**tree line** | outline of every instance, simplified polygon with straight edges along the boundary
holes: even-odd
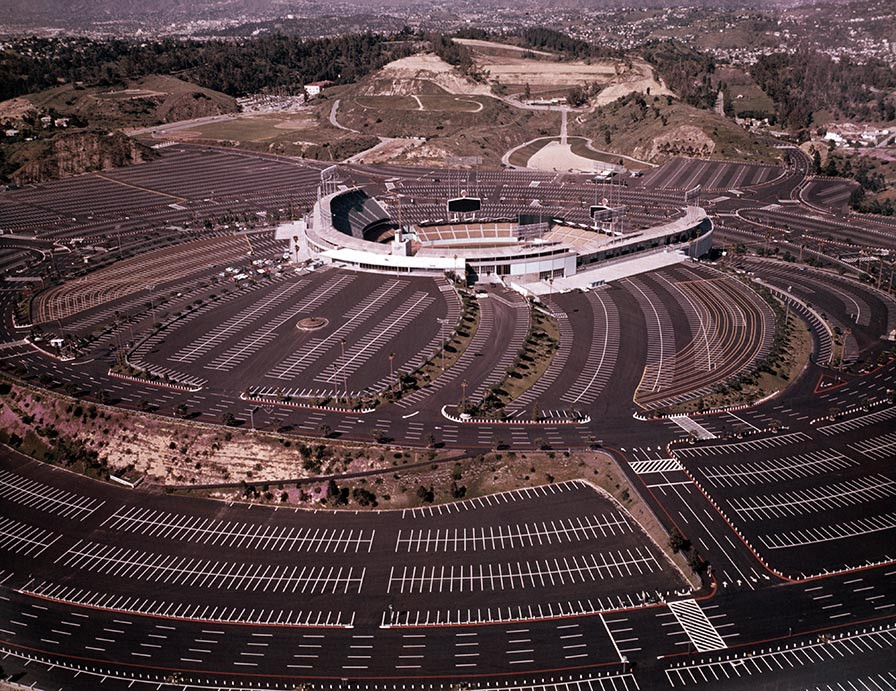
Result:
[[[23,38],[5,44],[0,56],[0,99],[13,98],[68,82],[88,86],[115,87],[124,85],[129,80],[153,74],[175,75],[205,87],[234,96],[240,96],[282,86],[300,88],[303,83],[325,80],[341,83],[354,82],[392,60],[409,55],[412,51],[412,45],[393,36],[362,33],[329,38],[301,40],[281,35],[269,35],[235,41],[205,41],[166,39],[139,42],[120,39],[96,40],[88,38]]]
[[[638,50],[645,60],[655,67],[657,73],[671,90],[677,94],[683,102],[698,108],[710,109],[714,106],[719,88],[712,83],[717,65],[711,56],[689,47],[675,40],[669,39],[654,39],[640,46]]]
[[[844,57],[835,60],[829,55],[812,50],[802,50],[794,53],[776,53],[761,57],[751,70],[752,76],[776,104],[780,121],[794,129],[810,127],[815,112],[828,111],[836,118],[848,118],[866,121],[873,120],[891,121],[896,119],[896,103],[885,93],[896,88],[896,73],[884,63],[876,59],[871,59],[861,64]]]

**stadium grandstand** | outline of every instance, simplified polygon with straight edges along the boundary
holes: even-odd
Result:
[[[478,199],[460,201],[446,193],[439,202],[431,198],[408,202],[392,190],[377,198],[358,187],[322,186],[316,203],[302,227],[301,242],[308,248],[308,254],[318,260],[360,270],[424,274],[451,271],[476,280],[490,276],[523,284],[567,278],[607,262],[657,253],[673,253],[694,258],[704,255],[711,250],[713,223],[700,206],[686,205],[666,211],[667,217],[659,219],[642,214],[638,228],[627,222],[625,206],[564,205],[558,200],[548,208],[515,194],[513,201]]]

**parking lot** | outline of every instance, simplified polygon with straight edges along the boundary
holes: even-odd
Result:
[[[893,365],[870,368],[889,345],[879,337],[896,325],[896,302],[870,286],[802,265],[746,258],[736,277],[692,262],[641,274],[587,292],[548,296],[541,305],[558,319],[560,346],[542,379],[508,408],[511,421],[464,422],[442,416],[442,406],[480,397],[506,376],[529,332],[530,305],[516,291],[482,285],[478,329],[458,362],[423,388],[366,415],[280,404],[383,391],[432,355],[461,318],[460,299],[445,279],[288,267],[271,219],[297,215],[314,200],[319,174],[315,166],[259,154],[176,145],[154,163],[1,195],[0,226],[40,236],[25,246],[7,244],[0,262],[15,271],[63,241],[43,262],[69,279],[35,304],[47,327],[94,338],[76,361],[60,361],[37,352],[11,324],[15,293],[4,289],[0,364],[33,386],[53,387],[77,398],[168,415],[310,437],[329,436],[354,443],[377,437],[413,447],[441,445],[473,454],[549,447],[555,455],[599,444],[610,450],[651,511],[708,563],[705,589],[696,592],[627,511],[580,481],[560,482],[397,512],[298,511],[286,501],[274,507],[241,506],[103,486],[17,457],[0,466],[0,579],[8,622],[0,623],[2,653],[36,669],[48,659],[79,679],[161,684],[142,670],[179,670],[200,685],[299,684],[310,678],[396,686],[424,673],[436,688],[484,680],[497,690],[509,671],[517,688],[610,689],[713,684],[729,677],[745,688],[778,669],[831,673],[830,682],[887,686],[874,664],[853,675],[829,651],[873,651],[854,660],[884,659],[893,642],[860,629],[891,616],[896,444],[894,408],[882,402],[893,387]],[[478,194],[490,216],[536,212],[587,223],[589,205],[607,198],[626,207],[625,232],[680,214],[685,190],[698,184],[715,195],[716,208],[731,209],[740,191],[749,210],[730,222],[791,224],[795,233],[886,244],[886,227],[800,212],[792,174],[772,166],[675,159],[630,185],[595,184],[581,176],[484,171],[459,174],[392,167],[339,169],[346,185],[386,180],[411,220],[444,217],[447,192]],[[759,277],[823,314],[812,327],[820,334],[826,321],[842,332],[847,371],[823,370],[814,363],[786,391],[755,407],[648,421],[631,416],[702,395],[763,360],[772,331],[769,310],[746,285]],[[122,352],[153,381],[110,376],[109,368]],[[850,641],[816,650],[818,632],[832,628]],[[815,185],[802,190],[814,201],[836,203],[840,194]],[[764,649],[757,641],[780,641],[794,632],[790,651]],[[589,415],[586,423],[567,425],[572,412]],[[834,353],[835,335],[817,349]]]
[[[783,175],[783,169],[773,165],[709,160],[698,160],[675,157],[663,165],[648,172],[641,179],[641,184],[652,188],[688,190],[699,185],[706,191],[722,191],[747,188],[767,183]]]
[[[213,387],[239,393],[251,387],[292,391],[313,390],[322,396],[381,389],[388,386],[391,364],[393,381],[399,372],[412,370],[425,356],[438,350],[440,325],[437,319],[449,317],[449,301],[439,287],[445,284],[428,278],[383,280],[375,275],[325,270],[288,278],[234,300],[191,321],[189,328],[171,328],[146,357],[149,362],[208,380]],[[305,331],[296,328],[299,320],[311,317],[326,320],[320,329]]]
[[[893,558],[889,537],[896,524],[893,508],[896,503],[896,485],[887,463],[896,447],[896,436],[886,431],[890,426],[886,417],[872,412],[865,426],[849,421],[819,426],[819,435],[810,436],[800,432],[759,437],[754,440],[720,444],[716,442],[673,450],[675,454],[706,491],[727,518],[770,566],[788,575],[800,577],[827,571],[846,569]]]

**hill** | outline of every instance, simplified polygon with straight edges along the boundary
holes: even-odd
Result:
[[[488,89],[454,72],[447,72],[441,68],[421,70],[409,69],[405,76],[392,65],[370,76],[357,85],[344,87],[339,94],[338,120],[341,125],[364,135],[403,139],[426,139],[425,143],[418,142],[411,148],[401,149],[395,160],[414,163],[438,165],[453,165],[452,157],[479,157],[488,165],[499,165],[503,152],[535,136],[553,134],[560,130],[560,117],[558,112],[519,109],[487,94]],[[332,103],[326,101],[319,106],[318,119],[323,125],[331,113]],[[424,56],[426,65],[438,64],[430,57]],[[401,70],[406,69],[410,61],[399,61]]]
[[[444,94],[467,95],[490,95],[490,89],[485,84],[479,83],[467,76],[435,54],[423,53],[409,56],[391,62],[364,78],[358,85],[358,94],[373,96],[406,96]]]
[[[222,114],[238,112],[239,108],[235,99],[222,93],[198,86],[171,76],[154,75],[128,82],[125,88],[93,87],[85,88],[72,83],[28,95],[24,98],[37,109],[43,111],[54,111],[63,116],[75,116],[93,126],[113,127],[137,127]],[[0,114],[4,109],[9,101],[0,104]]]
[[[94,131],[76,131],[57,134],[51,138],[18,144],[7,149],[5,165],[11,172],[7,175],[8,179],[17,184],[27,184],[130,165],[157,158],[158,153],[119,132],[109,133]]]
[[[633,93],[610,104],[596,108],[593,112],[570,121],[570,132],[593,139],[595,146],[604,150],[627,155],[658,164],[673,155],[720,158],[751,161],[773,161],[778,157],[771,143],[744,130],[730,120],[715,113],[681,103],[669,97],[645,96]]]
[[[469,39],[455,39],[455,41],[469,50],[476,72],[484,75],[491,87],[498,92],[538,98],[565,97],[570,89],[582,89],[596,98],[593,102],[604,104],[635,91],[660,95],[672,94],[665,84],[655,78],[652,67],[641,59],[623,59],[615,57],[598,57],[583,59],[570,59],[567,55],[494,42]]]

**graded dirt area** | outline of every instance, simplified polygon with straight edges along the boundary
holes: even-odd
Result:
[[[778,152],[758,136],[745,131],[728,118],[684,104],[669,96],[659,96],[651,91],[650,95],[630,94],[607,105],[601,106],[570,120],[570,136],[581,136],[592,139],[596,147],[608,152],[626,155],[651,163],[660,163],[673,156],[710,157],[734,160],[770,162],[777,159]]]
[[[277,114],[269,116],[241,116],[230,119],[198,124],[194,127],[187,128],[173,133],[175,137],[195,138],[226,141],[264,142],[284,137],[293,137],[295,132],[316,128],[316,123],[310,115],[294,117],[283,117]]]
[[[529,54],[552,58],[556,58],[556,54],[545,51],[507,44],[484,40],[459,38],[453,38],[454,42],[477,50],[477,52],[487,53],[492,52],[503,52]]]
[[[0,120],[9,121],[12,123],[21,122],[25,115],[34,110],[34,104],[25,97],[18,97],[0,102]]]
[[[655,96],[672,96],[676,95],[661,81],[654,77],[653,71],[647,63],[639,60],[634,60],[632,69],[620,75],[591,100],[593,106],[601,106],[612,102],[632,92],[638,92]]]
[[[558,141],[550,141],[530,158],[526,166],[531,169],[550,171],[571,171],[591,173],[601,166],[597,161],[573,153],[570,144],[562,144]]]
[[[434,54],[424,53],[402,58],[387,64],[362,82],[361,94],[391,96],[447,93],[458,95],[490,95],[489,86],[474,81],[462,75],[449,64]]]
[[[499,81],[506,85],[523,85],[527,83],[532,87],[549,86],[553,89],[564,86],[583,85],[608,82],[616,76],[620,67],[615,61],[602,61],[589,64],[582,62],[554,62],[521,58],[496,58],[479,56],[476,63],[489,73],[490,79]]]
[[[479,156],[485,164],[498,165],[505,152],[538,134],[547,135],[556,133],[559,127],[559,114],[553,111],[519,109],[492,97],[476,96],[466,97],[444,94],[426,94],[419,91],[412,95],[372,96],[364,92],[363,85],[359,92],[347,91],[342,94],[338,117],[341,124],[365,135],[406,141],[419,139],[419,145],[398,147],[382,147],[375,152],[375,157],[367,152],[358,156],[367,162],[387,160],[385,156],[392,156],[391,161],[441,166],[450,165],[453,157]]]
[[[93,97],[97,99],[127,100],[130,99],[156,97],[163,96],[167,96],[166,92],[157,91],[148,89],[144,89],[128,88],[130,89],[114,90],[94,94]]]

